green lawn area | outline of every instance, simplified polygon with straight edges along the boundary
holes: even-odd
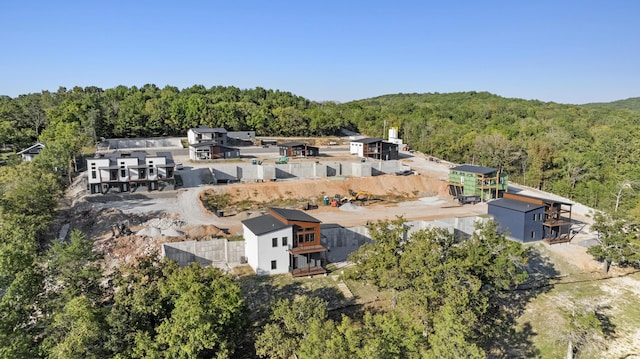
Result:
[[[551,255],[554,266],[562,275],[553,284],[548,291],[537,296],[528,303],[524,312],[518,319],[520,329],[530,325],[533,333],[531,340],[537,349],[540,358],[564,358],[566,355],[569,331],[568,315],[586,307],[594,310],[602,325],[603,335],[589,340],[587,346],[577,353],[577,358],[625,358],[640,354],[640,329],[640,306],[638,306],[638,298],[640,294],[640,273],[636,272],[623,273],[619,271],[608,275],[598,272],[584,272],[559,257],[549,253],[548,249],[540,248],[543,253]]]

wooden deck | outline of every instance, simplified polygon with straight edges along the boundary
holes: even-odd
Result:
[[[324,274],[328,271],[324,268],[319,266],[315,266],[311,267],[297,268],[290,271],[293,277],[310,276],[320,274]]]
[[[552,244],[567,243],[571,241],[571,237],[567,234],[563,234],[563,235],[556,237],[548,237],[543,239],[543,241],[551,245]]]

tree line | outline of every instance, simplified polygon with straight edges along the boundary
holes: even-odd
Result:
[[[568,105],[505,98],[483,92],[470,92],[443,94],[397,94],[340,104],[331,102],[317,103],[287,92],[259,88],[242,90],[235,87],[220,86],[208,88],[198,85],[180,90],[169,85],[162,88],[148,84],[141,87],[120,86],[105,90],[95,87],[75,88],[22,95],[16,98],[0,97],[0,141],[5,148],[22,149],[43,138],[43,131],[52,126],[75,126],[86,143],[93,143],[100,138],[164,136],[184,136],[188,129],[200,125],[225,128],[229,130],[254,130],[258,136],[310,136],[339,135],[341,127],[357,131],[372,137],[386,137],[386,130],[395,126],[404,141],[416,150],[457,163],[468,163],[499,168],[508,173],[512,181],[559,194],[589,206],[605,210],[640,209],[638,192],[635,188],[640,185],[640,172],[636,164],[640,162],[640,112],[594,104],[586,106]],[[633,109],[635,102],[630,99],[623,102]]]
[[[92,239],[75,230],[67,241],[56,241],[49,231],[59,198],[76,173],[75,161],[82,149],[103,131],[88,125],[85,111],[56,111],[73,102],[74,92],[93,93],[85,89],[66,91],[60,97],[71,96],[44,110],[41,119],[21,117],[1,118],[12,131],[23,132],[26,140],[41,139],[48,146],[30,163],[10,161],[0,175],[0,356],[40,358],[97,357],[129,358],[144,357],[232,357],[256,355],[275,358],[300,357],[484,357],[490,354],[525,356],[536,353],[517,329],[507,303],[518,303],[517,296],[509,295],[528,278],[524,266],[527,254],[518,243],[507,241],[491,223],[479,226],[470,239],[462,240],[442,230],[424,230],[408,236],[402,219],[370,225],[374,243],[365,245],[350,258],[357,265],[346,273],[352,280],[376,286],[391,293],[392,305],[384,310],[363,310],[351,315],[329,318],[327,304],[314,298],[288,298],[271,304],[269,317],[259,322],[251,320],[238,280],[215,269],[192,266],[180,269],[173,263],[152,257],[143,258],[134,266],[122,266],[112,273],[103,272],[99,257],[92,249]],[[623,196],[623,189],[634,189],[631,176],[627,187],[617,189],[618,198],[615,215],[598,217],[596,227],[601,233],[602,245],[591,251],[596,257],[615,264],[638,266],[638,229],[629,200],[633,193]],[[401,133],[415,147],[430,146],[436,135],[419,142],[412,131],[410,117],[397,116],[394,123],[387,107],[399,106],[384,98],[342,105],[332,104],[354,127],[372,135],[391,125],[400,127]],[[635,113],[576,109],[585,113],[618,114],[618,120],[597,118],[589,129],[601,134],[627,127],[630,132]],[[448,121],[471,127],[474,111],[468,110],[465,121],[456,118],[457,111],[472,107],[473,101],[447,105],[443,99],[439,111],[452,114],[441,121],[450,125],[437,131],[457,131]],[[509,101],[487,94],[432,95],[448,99],[481,97],[481,103],[495,101],[507,107],[493,106],[490,114],[484,113],[485,122],[505,117]],[[478,156],[477,163],[486,165],[492,157],[464,151],[464,140],[455,147],[430,150]],[[495,126],[495,136],[503,136],[514,144],[519,135],[498,134],[510,127]],[[4,98],[1,113],[21,102]],[[603,135],[596,142],[610,141],[612,151],[623,145]],[[17,145],[22,137],[8,137],[7,144]],[[558,111],[557,116],[568,107],[546,104]],[[431,95],[396,95],[400,98],[415,96],[428,99]],[[571,120],[577,135],[583,132],[573,121],[586,115]],[[618,160],[632,167],[632,157]],[[549,118],[542,122],[551,127],[556,121]],[[573,187],[583,185],[584,176]],[[524,338],[515,344],[511,338]],[[436,130],[427,126],[419,131]],[[636,134],[628,133],[631,143]],[[423,123],[435,123],[434,118]]]

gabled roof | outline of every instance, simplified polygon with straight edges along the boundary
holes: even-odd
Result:
[[[368,144],[372,143],[381,142],[383,141],[383,139],[377,138],[363,138],[361,139],[360,139],[352,141],[350,142],[355,142]]]
[[[535,204],[527,202],[509,199],[502,198],[488,202],[488,207],[494,206],[508,209],[524,213],[532,211],[541,208],[545,208],[545,205],[539,204]]]
[[[196,133],[227,133],[227,130],[223,128],[209,128],[211,127],[201,125],[195,128],[190,129]]]
[[[18,154],[22,154],[30,152],[37,149],[38,151],[44,148],[45,146],[45,144],[41,142],[39,142],[19,152],[16,153]]]
[[[486,175],[487,174],[493,173],[498,171],[498,169],[494,168],[485,167],[472,165],[460,165],[450,169],[450,170],[454,170],[464,172],[474,173]]]
[[[261,216],[245,220],[240,222],[244,225],[256,235],[260,235],[264,234],[285,228],[291,226],[280,221],[270,214],[266,214]]]
[[[293,221],[320,223],[321,221],[303,212],[298,210],[279,208],[269,208],[269,210],[286,219],[286,220]]]

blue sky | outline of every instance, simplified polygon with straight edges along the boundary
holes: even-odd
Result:
[[[161,1],[35,1],[5,0],[0,6],[0,94],[9,96],[75,86],[97,86],[105,89],[119,85],[140,86],[149,83],[183,88],[198,84],[206,86],[235,86],[243,89],[257,87],[287,91],[317,101],[329,100],[342,102],[396,93],[444,93],[462,91],[487,91],[505,97],[569,103],[605,102],[640,96],[640,1],[627,0],[601,1],[360,1]]]

